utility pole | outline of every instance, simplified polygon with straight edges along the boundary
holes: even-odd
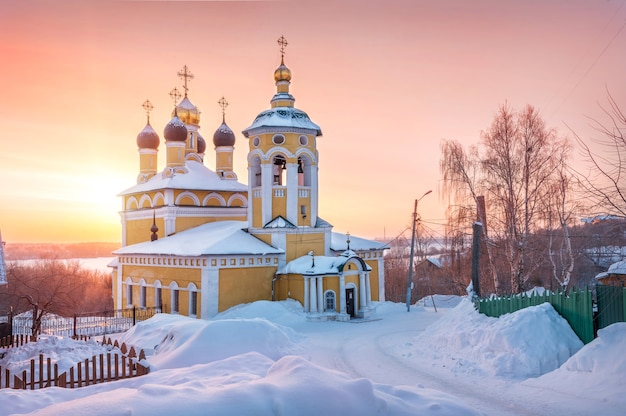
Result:
[[[409,263],[408,280],[406,298],[407,313],[410,311],[411,295],[413,271],[414,264],[413,263],[416,228],[417,218],[417,210],[418,202],[424,197],[432,192],[432,190],[430,190],[425,193],[418,199],[415,200],[414,204],[411,245]]]
[[[474,295],[479,299],[481,295],[480,290],[480,244],[483,224],[477,221],[473,225],[472,257],[471,260],[471,279]]]

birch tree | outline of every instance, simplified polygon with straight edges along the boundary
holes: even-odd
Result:
[[[529,245],[531,234],[545,224],[545,215],[543,211],[547,206],[544,202],[548,197],[552,185],[561,179],[556,172],[567,163],[569,145],[566,140],[559,137],[553,129],[548,129],[536,109],[529,105],[519,112],[514,111],[504,104],[497,111],[489,128],[482,133],[480,145],[472,148],[464,157],[458,157],[460,145],[444,145],[440,166],[444,179],[444,189],[454,194],[455,200],[476,203],[476,196],[483,193],[487,201],[487,215],[492,242],[496,242],[507,269],[510,290],[517,293],[522,291],[532,273],[541,263]],[[498,272],[493,270],[497,293],[502,290],[497,276]]]

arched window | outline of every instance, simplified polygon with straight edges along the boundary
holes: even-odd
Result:
[[[306,155],[302,155],[298,157],[298,186],[311,186],[311,160]]]
[[[324,293],[324,311],[331,312],[337,311],[336,310],[336,296],[334,291],[330,290],[329,290]]]
[[[197,288],[194,283],[190,283],[188,286],[189,294],[189,316],[193,316],[193,317],[197,316],[198,306],[198,293]]]
[[[180,309],[179,308],[179,288],[176,282],[172,282],[170,285],[170,289],[171,313],[174,314],[178,314]]]
[[[256,157],[252,160],[251,164],[251,168],[253,176],[252,181],[252,183],[254,187],[258,187],[262,185],[262,181],[261,176],[262,175],[260,157]]]
[[[155,307],[161,309],[162,309],[163,305],[162,298],[162,289],[160,281],[157,280],[155,283]]]
[[[144,279],[141,279],[140,284],[140,308],[146,309],[146,283]]]
[[[273,176],[273,185],[283,185],[284,181],[284,171],[286,168],[286,161],[285,157],[281,155],[278,155],[273,158],[272,166]]]
[[[129,276],[125,281],[126,287],[126,305],[128,306],[132,306],[133,304],[133,293],[132,280]]]

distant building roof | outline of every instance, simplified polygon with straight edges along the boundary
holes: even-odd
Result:
[[[606,272],[598,273],[600,274],[596,275],[596,279],[601,279],[606,277],[610,275],[626,275],[626,261],[621,261],[611,264]]]

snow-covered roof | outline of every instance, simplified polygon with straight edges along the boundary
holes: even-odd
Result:
[[[263,228],[297,228],[295,225],[281,216],[278,216],[266,224]]]
[[[193,160],[187,160],[185,165],[189,171],[184,174],[176,174],[170,177],[164,177],[161,172],[158,173],[146,182],[132,186],[119,194],[125,195],[163,189],[177,189],[196,190],[219,191],[247,192],[248,186],[232,179],[223,179],[215,172],[211,170],[201,163]]]
[[[375,250],[380,250],[388,247],[387,244],[350,235],[349,237],[350,241],[350,249],[358,251]],[[330,249],[336,252],[340,251],[344,251],[348,249],[347,241],[348,237],[347,234],[335,232],[332,232]]]
[[[115,255],[136,254],[156,254],[182,256],[223,255],[236,254],[252,254],[256,255],[277,254],[282,254],[284,251],[267,244],[244,230],[247,226],[247,221],[219,221],[204,224],[157,240],[126,246],[114,251]]]
[[[365,263],[353,251],[349,250],[338,256],[315,256],[310,254],[294,259],[277,271],[277,274],[296,274],[312,276],[327,275],[337,275],[343,270],[343,266],[350,260],[354,258],[358,259],[367,270],[372,269]]]
[[[601,279],[607,277],[607,276],[612,274],[619,275],[626,275],[626,261],[620,261],[610,265],[607,271],[596,275],[596,279]]]
[[[250,134],[254,134],[254,130],[265,127],[269,127],[273,128],[280,127],[294,129],[314,130],[316,135],[322,135],[321,129],[318,125],[311,121],[309,117],[305,112],[294,107],[275,107],[260,113],[251,125],[242,132],[246,138]]]

